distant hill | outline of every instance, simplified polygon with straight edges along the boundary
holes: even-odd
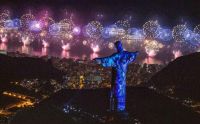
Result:
[[[150,84],[155,86],[158,89],[163,92],[172,92],[179,97],[183,97],[185,98],[187,97],[200,100],[200,53],[194,53],[189,55],[183,56],[178,58],[172,62],[171,62],[164,68],[159,72],[153,76],[149,82]]]
[[[62,111],[57,110],[55,107],[49,106],[39,106],[41,107],[33,108],[32,108],[18,112],[16,116],[13,119],[11,123],[12,124],[75,124],[75,121],[71,118],[70,117],[65,115]]]
[[[99,89],[93,90],[89,90],[64,90],[60,91],[52,96],[41,103],[34,109],[23,111],[16,115],[12,120],[11,124],[30,124],[35,123],[39,124],[46,123],[51,124],[55,124],[55,120],[59,120],[58,124],[64,124],[70,122],[70,120],[74,120],[70,123],[83,124],[98,124],[90,118],[79,118],[75,115],[71,114],[65,114],[61,109],[57,109],[68,103],[78,107],[83,111],[93,114],[102,115],[107,115],[107,110],[109,106],[109,89]],[[130,119],[137,119],[143,124],[195,124],[200,122],[200,116],[196,113],[192,111],[188,108],[166,97],[156,93],[148,88],[134,88],[132,87],[127,89],[127,110]],[[125,124],[117,122],[111,124]],[[64,120],[67,119],[66,122],[60,120]],[[126,123],[129,124],[129,121]],[[131,124],[134,122],[130,123]]]
[[[42,80],[43,79],[51,79],[62,80],[62,77],[64,73],[54,67],[53,66],[50,59],[48,60],[47,60],[40,58],[22,57],[12,57],[4,55],[0,55],[0,90],[6,88],[9,82],[11,81],[15,81],[25,79],[25,78],[28,79],[38,78]]]

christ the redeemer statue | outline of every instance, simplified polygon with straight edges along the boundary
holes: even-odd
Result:
[[[126,76],[127,68],[128,64],[134,61],[135,60],[138,53],[136,50],[136,52],[132,52],[124,51],[121,41],[117,41],[115,44],[117,50],[118,51],[110,56],[103,58],[98,58],[94,59],[97,63],[102,65],[105,67],[112,67],[112,78],[111,87],[110,106],[110,110],[113,111],[121,112],[125,111],[126,97]]]

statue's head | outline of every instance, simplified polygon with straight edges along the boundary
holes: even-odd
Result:
[[[119,52],[123,51],[123,47],[121,41],[116,41],[115,44],[115,46],[117,50],[117,52]]]

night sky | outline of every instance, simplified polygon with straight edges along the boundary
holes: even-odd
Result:
[[[68,9],[68,11],[73,11],[81,22],[86,23],[89,21],[94,20],[97,13],[101,13],[105,15],[103,21],[106,23],[112,23],[127,15],[133,15],[133,22],[135,26],[140,26],[146,21],[150,19],[158,19],[161,24],[169,26],[173,26],[177,24],[187,22],[188,25],[193,27],[199,23],[200,17],[200,0],[1,0],[1,8],[8,8],[15,11],[13,13],[14,16],[19,16],[24,13],[27,9],[31,8],[33,11],[42,10],[45,8],[52,10],[54,14],[53,13],[54,18],[61,18],[63,9]]]

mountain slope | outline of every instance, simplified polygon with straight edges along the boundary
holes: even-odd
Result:
[[[195,99],[200,99],[200,57],[200,53],[194,53],[192,54],[178,58],[169,64],[159,72],[153,76],[149,82],[152,86],[153,85],[161,91],[166,92],[172,92],[178,96],[181,97],[189,97]]]

